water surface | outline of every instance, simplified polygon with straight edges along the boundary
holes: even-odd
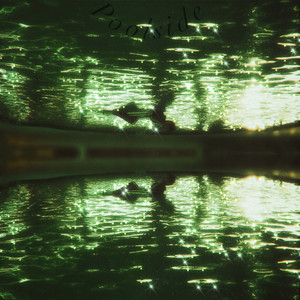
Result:
[[[181,299],[186,296],[192,299],[296,299],[299,291],[300,222],[299,185],[258,177],[235,178],[200,175],[178,177],[175,183],[167,188],[164,197],[151,196],[151,186],[156,179],[152,177],[77,178],[15,184],[9,188],[1,191],[1,225],[0,229],[1,267],[1,296],[5,299],[80,299],[87,297],[94,299]],[[122,199],[113,192],[134,181],[140,189],[139,197]]]
[[[262,129],[275,124],[292,122],[300,119],[300,5],[294,1],[109,1],[115,13],[94,12],[107,4],[103,1],[5,1],[0,4],[0,120],[16,124],[90,130],[112,127],[120,135],[128,128],[135,130],[148,129],[160,135],[160,125],[150,120],[148,112],[154,109],[161,111],[182,130],[207,130],[216,122],[230,128]],[[0,189],[0,299],[185,299],[299,299],[300,271],[300,221],[299,184],[261,177],[238,177],[209,174],[177,174],[175,184],[167,186],[164,194],[153,195],[152,185],[159,183],[163,174],[136,174],[122,176],[80,177],[15,183]],[[111,111],[132,102],[137,106],[139,120],[131,125]],[[134,195],[120,193],[132,182],[139,188]]]

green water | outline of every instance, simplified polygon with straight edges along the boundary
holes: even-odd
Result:
[[[140,109],[163,108],[168,119],[175,121],[177,127],[192,129],[208,127],[213,121],[221,119],[229,126],[244,126],[255,129],[282,122],[286,123],[299,119],[300,106],[299,83],[300,38],[299,27],[299,5],[294,1],[265,1],[261,3],[253,1],[169,1],[110,1],[115,13],[110,17],[103,13],[91,14],[106,5],[104,1],[38,1],[34,4],[19,0],[14,7],[11,1],[2,1],[0,14],[1,28],[0,68],[1,72],[1,114],[3,118],[15,123],[62,127],[90,128],[108,125],[123,128],[130,125],[106,112],[133,101]],[[143,38],[146,27],[139,27],[141,32],[131,38],[125,33],[129,25],[147,25],[150,18],[153,26],[162,26],[160,38],[153,38],[149,33]],[[109,29],[109,21],[119,19],[122,23],[119,30]],[[149,119],[140,119],[135,127],[152,127]],[[184,6],[189,28],[181,33],[178,28],[178,21],[182,20],[180,29],[184,30]],[[194,13],[195,7],[201,7],[197,16],[200,20],[195,19]],[[169,22],[171,31],[169,37],[167,29]]]
[[[117,134],[126,134],[126,129],[134,130],[149,129],[160,135],[160,127],[149,119],[149,110],[159,110],[179,128],[188,130],[207,129],[217,120],[229,128],[244,127],[255,129],[300,120],[300,4],[293,1],[109,1],[115,12],[109,17],[109,10],[93,13],[107,4],[103,1],[3,1],[0,5],[0,120],[14,124],[76,129],[98,129],[112,126]],[[0,189],[0,299],[229,299],[300,299],[300,221],[299,184],[260,177],[236,177],[211,174],[177,174],[175,184],[167,186],[164,194],[154,195],[151,186],[161,180],[157,174],[137,175],[80,177],[15,183]],[[140,113],[137,123],[130,124],[111,111],[134,101]],[[116,191],[127,186],[134,181],[138,187],[137,194],[121,196]],[[149,19],[153,25],[154,35],[150,32]],[[130,38],[136,27],[139,31]]]
[[[230,177],[221,178],[201,175],[178,177],[174,185],[168,186],[163,200],[152,196],[149,190],[154,179],[150,177],[77,178],[19,184],[1,192],[1,220],[0,233],[1,263],[0,283],[2,299],[160,299],[182,299],[186,296],[190,299],[296,299],[299,291],[299,259],[300,253],[299,240],[300,204],[296,201],[300,187],[293,184],[253,177],[239,179]],[[112,192],[126,186],[131,180],[135,182],[143,192],[133,203],[119,198]]]

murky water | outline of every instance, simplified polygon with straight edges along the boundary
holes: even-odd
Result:
[[[230,127],[264,128],[271,125],[300,120],[300,4],[296,1],[120,1],[110,1],[108,7],[104,1],[3,1],[0,5],[0,120],[18,124],[83,129],[99,129],[112,126],[121,135],[126,128],[139,130],[147,128],[159,133],[160,129],[149,117],[149,111],[156,109],[164,112],[167,120],[172,120],[178,128],[193,130],[200,129],[207,130],[216,120]],[[16,183],[0,190],[0,299],[184,299],[300,299],[300,220],[299,185],[260,177],[237,177],[209,175],[178,175],[174,184],[167,186],[164,194],[154,195],[153,184],[161,181],[156,175],[86,177]],[[138,111],[138,120],[133,125],[113,114],[113,110],[134,101]],[[126,186],[134,186],[133,194],[127,193]]]

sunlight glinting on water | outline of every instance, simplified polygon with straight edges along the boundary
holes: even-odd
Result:
[[[165,135],[152,112],[158,112],[158,117],[173,121],[177,129],[208,130],[218,123],[233,128],[263,129],[272,125],[293,122],[300,119],[300,61],[299,4],[289,1],[242,1],[220,1],[217,6],[208,1],[161,2],[143,1],[109,1],[115,7],[112,16],[105,9],[93,14],[103,3],[73,1],[71,6],[60,1],[20,1],[14,4],[6,0],[0,10],[2,24],[0,36],[0,117],[2,122],[24,125],[73,129],[108,129],[113,134],[126,137],[128,128],[141,132],[151,130],[163,140]],[[14,183],[0,190],[0,298],[9,299],[80,299],[85,297],[109,299],[138,299],[167,298],[170,291],[174,299],[190,298],[225,299],[296,299],[300,280],[299,258],[300,222],[299,185],[263,177],[238,177],[213,174],[177,174],[175,184],[163,186],[162,174],[137,174],[128,176],[77,177]],[[281,178],[299,179],[298,171],[293,169],[294,161],[291,157],[291,170],[270,170],[269,174]],[[128,113],[139,118],[130,123],[112,111],[129,105],[134,111]],[[138,34],[131,37],[126,28],[137,23]],[[114,18],[120,21],[120,29],[112,28]],[[155,36],[155,29],[162,25],[161,36]],[[174,130],[174,135],[187,133]]]
[[[257,58],[250,58],[244,67],[251,69],[246,72],[245,79],[237,81],[227,76],[233,72],[241,72],[234,69],[229,69],[228,63],[223,54],[212,54],[210,59],[199,60],[199,71],[193,69],[188,73],[179,73],[166,82],[175,95],[174,101],[166,110],[167,117],[175,122],[179,128],[196,129],[205,115],[206,121],[202,128],[207,129],[209,124],[218,119],[224,119],[226,124],[231,127],[246,127],[250,129],[262,129],[273,124],[291,122],[299,118],[299,71],[295,70],[296,66],[292,68],[285,66],[289,73],[279,75],[253,76],[250,70],[259,70],[268,61],[262,61]],[[126,73],[117,70],[110,74],[104,69],[87,77],[86,95],[80,96],[82,89],[76,89],[70,81],[69,86],[69,90],[70,96],[74,96],[74,92],[78,94],[79,102],[72,102],[78,113],[87,119],[87,124],[114,124],[116,118],[102,112],[115,109],[136,99],[140,108],[147,109],[152,108],[151,89],[153,79],[146,74],[140,73]],[[294,81],[292,89],[284,83]],[[178,49],[179,52],[187,53],[187,49]],[[105,78],[112,77],[109,81],[102,79],[105,74]],[[102,64],[97,62],[98,68]],[[128,125],[123,122],[122,127]],[[67,77],[63,81],[69,81]],[[237,60],[237,57],[230,60]],[[74,85],[77,80],[74,78]],[[139,122],[137,126],[142,126]]]
[[[114,251],[129,251],[128,255],[132,256],[149,255],[163,243],[167,249],[164,253],[167,263],[164,267],[165,272],[187,272],[186,283],[198,289],[215,289],[229,283],[215,273],[216,266],[210,262],[209,257],[215,257],[230,265],[238,263],[245,267],[250,263],[256,276],[274,276],[274,270],[258,258],[262,250],[268,253],[270,248],[286,252],[288,256],[278,256],[277,263],[281,271],[290,274],[291,280],[297,280],[300,271],[296,264],[299,253],[300,229],[299,202],[293,201],[299,194],[299,186],[292,184],[254,176],[243,178],[206,176],[192,176],[178,177],[175,184],[166,187],[165,201],[174,207],[174,212],[169,213],[160,207],[164,203],[152,196],[151,189],[154,180],[150,177],[98,178],[85,178],[68,183],[65,188],[63,183],[57,186],[48,183],[39,191],[37,183],[18,184],[9,189],[6,199],[2,206],[0,237],[6,241],[1,247],[2,258],[14,263],[13,269],[6,266],[2,271],[8,273],[18,281],[24,283],[35,279],[29,276],[23,271],[24,265],[32,264],[40,258],[40,267],[46,270],[50,260],[56,266],[66,260],[72,265],[71,259],[76,253],[84,250],[95,254],[101,249],[106,249],[110,243],[118,245]],[[151,289],[156,289],[160,283],[152,278],[143,264],[135,259],[117,272],[139,271],[135,280]],[[114,192],[125,187],[133,180],[139,188],[136,198],[131,199],[125,188],[123,200]],[[24,242],[34,245],[35,252],[22,250]],[[100,273],[99,267],[89,267],[85,272]],[[54,227],[58,229],[49,235],[47,229]],[[110,272],[116,272],[117,268],[110,266]],[[34,234],[28,235],[29,228],[33,228]],[[49,239],[54,234],[55,238]]]
[[[175,95],[173,103],[167,108],[166,113],[170,120],[174,120],[179,128],[196,129],[200,126],[205,129],[215,120],[224,119],[227,126],[246,127],[252,129],[263,128],[280,122],[284,123],[293,121],[299,118],[300,104],[299,88],[300,77],[297,52],[297,47],[291,48],[294,45],[298,45],[298,33],[282,37],[285,41],[293,40],[293,44],[285,42],[279,43],[281,47],[294,49],[288,57],[277,57],[275,61],[267,58],[228,56],[224,53],[210,54],[209,58],[197,58],[198,54],[197,49],[180,48],[169,49],[183,57],[170,63],[169,69],[170,79],[162,83]],[[69,100],[66,111],[71,119],[85,118],[86,122],[85,126],[107,124],[114,125],[115,118],[102,112],[111,110],[132,101],[136,101],[141,108],[153,108],[151,92],[153,84],[153,78],[138,68],[129,70],[126,67],[122,69],[108,70],[101,61],[88,57],[80,63],[82,67],[78,69],[78,58],[69,58],[77,68],[71,68],[61,72],[61,89],[57,89],[53,97],[50,89],[40,89],[45,101],[42,106],[51,108],[57,106],[61,94],[65,94],[65,98]],[[26,103],[28,96],[22,94],[22,88],[27,78],[14,71],[8,72],[2,68],[2,77],[12,85],[9,89],[1,88],[1,93],[6,100],[6,104],[12,117],[26,121],[30,115],[31,110]],[[263,69],[266,65],[273,65],[274,74],[262,75]],[[151,57],[144,57],[144,64],[151,64],[155,70],[156,66]],[[87,73],[86,82],[82,82],[81,76],[82,72]],[[176,71],[176,65],[180,65],[186,70]],[[133,62],[138,63],[136,56],[143,53],[136,53],[133,57]],[[242,77],[238,81],[231,77],[235,74]],[[203,122],[202,117],[206,117],[205,124],[198,124]],[[15,107],[22,107],[21,111]],[[193,62],[189,60],[194,57]]]
[[[170,238],[177,239],[177,243],[184,245],[184,239],[192,236],[202,238],[200,244],[214,251],[223,251],[222,243],[218,240],[223,234],[226,228],[241,226],[252,228],[264,228],[266,232],[271,232],[276,236],[277,232],[284,231],[299,237],[300,233],[299,228],[300,221],[299,217],[300,205],[294,201],[299,192],[299,187],[288,183],[282,183],[259,177],[250,177],[243,179],[226,179],[223,185],[219,186],[211,183],[205,175],[201,180],[194,177],[179,178],[174,185],[167,188],[166,197],[175,206],[175,216],[170,216],[169,225],[176,226],[177,232],[174,236],[170,234]],[[78,187],[74,186],[67,193],[71,199],[75,197],[76,201],[70,203],[64,208],[67,214],[63,219],[64,228],[72,228],[76,230],[76,219],[85,218],[92,236],[117,236],[140,235],[152,230],[152,226],[149,217],[153,205],[149,199],[151,179],[134,180],[144,192],[134,205],[118,198],[112,194],[112,180],[88,180],[84,198],[77,198]],[[130,182],[126,179],[114,180],[113,191],[125,186]],[[11,219],[13,213],[10,207],[6,207],[6,213],[1,218]],[[21,226],[16,232],[23,230],[23,225],[19,221],[10,226]],[[13,195],[18,195],[22,199],[27,195],[21,196],[20,192],[14,191]],[[24,193],[26,186],[18,187]],[[257,235],[255,239],[261,239]]]

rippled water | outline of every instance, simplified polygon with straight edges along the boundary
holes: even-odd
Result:
[[[94,0],[84,1],[15,1],[3,0],[0,5],[0,120],[18,124],[83,129],[100,129],[108,126],[120,131],[127,128],[159,130],[149,117],[149,110],[159,109],[180,128],[193,130],[209,128],[213,122],[222,120],[227,127],[263,128],[275,124],[291,122],[300,119],[300,4],[296,1],[109,1],[110,7],[97,13],[107,2]],[[162,180],[155,175],[85,177],[15,183],[0,189],[0,299],[6,299],[201,299],[300,299],[300,218],[299,185],[260,177],[238,177],[197,174],[189,175],[179,174],[174,184],[166,187],[166,192],[157,197],[152,192],[153,184]],[[133,125],[113,114],[112,110],[134,101],[139,110],[139,120]],[[133,181],[138,187],[136,194],[119,194]]]
[[[162,107],[166,112],[167,118],[175,121],[177,126],[190,129],[207,128],[213,121],[221,119],[229,126],[245,126],[249,128],[261,128],[278,123],[291,122],[300,118],[300,59],[299,4],[294,1],[264,1],[260,4],[250,1],[210,1],[174,1],[110,1],[115,13],[108,17],[109,10],[104,10],[93,15],[92,13],[105,6],[103,1],[75,1],[71,3],[59,1],[38,1],[31,3],[19,1],[14,7],[10,1],[2,1],[1,16],[0,72],[1,78],[1,116],[16,123],[88,128],[110,125],[122,128],[128,126],[126,122],[111,115],[109,111],[134,100],[140,108]],[[150,19],[154,29],[161,25],[161,35],[154,38],[150,32],[143,38]],[[129,25],[139,25],[136,36],[130,37],[132,29],[125,34]],[[151,127],[150,121],[142,118],[135,127]],[[120,29],[114,30],[119,24],[114,21],[109,29],[110,20],[119,19],[121,23]],[[184,7],[189,28],[185,28],[183,8]],[[195,19],[194,10],[199,7],[196,15],[199,20]],[[170,26],[170,37],[167,31]]]
[[[149,191],[154,179],[150,177],[98,178],[81,178],[17,184],[1,192],[1,219],[0,234],[1,262],[0,285],[2,299],[82,299],[86,297],[94,299],[160,299],[188,297],[194,299],[297,299],[300,281],[300,236],[300,203],[296,200],[300,191],[298,186],[260,177],[236,178],[201,175],[197,176],[178,177],[175,184],[167,187],[164,200],[153,197]],[[133,204],[116,196],[114,191],[125,186],[133,180],[142,191]]]

